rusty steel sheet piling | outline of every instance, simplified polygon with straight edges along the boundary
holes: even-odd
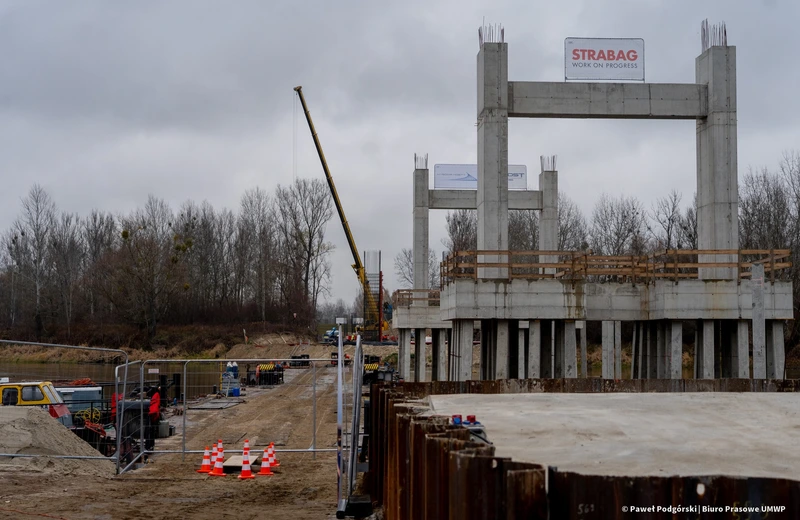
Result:
[[[645,477],[588,475],[561,471],[555,468],[495,456],[495,446],[472,438],[468,429],[451,423],[450,418],[431,414],[429,395],[462,394],[676,392],[800,392],[800,381],[727,379],[715,380],[606,380],[596,379],[551,379],[410,383],[373,382],[370,389],[372,438],[369,448],[369,470],[362,485],[370,492],[374,505],[382,508],[386,520],[424,519],[557,519],[632,518],[623,508],[678,505],[695,509],[667,517],[676,518],[717,518],[718,512],[703,512],[702,507],[751,506],[786,506],[784,513],[769,512],[769,518],[796,518],[800,510],[800,482],[788,479],[735,477],[722,475]],[[642,512],[635,515],[642,518],[662,517],[666,513]]]

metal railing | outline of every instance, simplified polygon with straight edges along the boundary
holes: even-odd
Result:
[[[442,288],[458,279],[524,279],[528,280],[547,279],[598,281],[612,281],[649,284],[659,280],[700,279],[715,279],[707,274],[719,269],[729,270],[733,278],[739,280],[750,277],[753,264],[763,264],[771,282],[782,279],[786,270],[791,267],[791,250],[787,249],[676,250],[672,249],[645,255],[594,255],[592,251],[498,251],[490,250],[458,251],[448,256],[440,265]],[[403,302],[416,299],[412,292]],[[494,270],[491,274],[487,276],[487,270]]]

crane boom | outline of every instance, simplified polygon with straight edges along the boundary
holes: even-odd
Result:
[[[309,111],[300,85],[294,88],[298,95],[321,163],[339,216],[354,260],[352,267],[356,273],[363,290],[365,303],[368,309],[365,315],[365,328],[369,329],[373,326],[377,328],[378,342],[382,337],[382,330],[388,330],[388,324],[384,322],[380,303],[376,302],[375,298],[370,289],[365,269],[357,248],[334,183]],[[377,314],[373,317],[374,324],[368,322],[372,311]],[[379,302],[383,296],[379,295]]]
[[[366,279],[365,270],[348,223],[331,174],[321,146],[321,144],[312,121],[302,90],[302,86],[298,86],[294,88],[298,95],[317,151],[338,213],[354,260],[352,267],[355,271],[362,285],[366,285]]]

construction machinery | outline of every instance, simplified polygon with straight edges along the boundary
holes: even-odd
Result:
[[[343,227],[354,262],[352,265],[363,291],[365,308],[363,330],[357,331],[362,333],[362,338],[366,341],[382,341],[384,331],[389,331],[389,325],[384,316],[382,281],[378,281],[377,298],[374,293],[348,223],[331,174],[305,100],[301,85],[294,88],[299,97],[306,120],[309,128],[333,198],[336,209]]]

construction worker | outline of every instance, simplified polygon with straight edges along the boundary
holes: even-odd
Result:
[[[159,386],[153,393],[150,399],[150,404],[149,413],[151,424],[157,425],[160,419],[160,397],[161,387]]]

